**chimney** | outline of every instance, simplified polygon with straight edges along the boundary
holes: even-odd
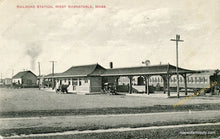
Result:
[[[113,62],[110,62],[109,65],[110,65],[110,69],[114,68],[113,67]]]

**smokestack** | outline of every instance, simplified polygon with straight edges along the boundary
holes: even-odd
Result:
[[[113,67],[113,62],[110,62],[109,65],[110,65],[110,69],[114,68]]]

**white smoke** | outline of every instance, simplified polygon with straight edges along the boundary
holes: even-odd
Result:
[[[39,56],[42,50],[41,47],[40,43],[32,43],[28,45],[27,45],[26,49],[26,53],[31,59],[30,63],[31,67],[31,70],[35,70],[35,66],[37,57]]]

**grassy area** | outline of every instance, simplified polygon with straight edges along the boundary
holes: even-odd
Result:
[[[186,139],[184,138],[191,139],[201,139],[214,138],[218,138],[220,135],[220,126],[207,126],[203,127],[190,127],[180,128],[158,129],[134,131],[118,132],[99,133],[81,134],[72,135],[58,136],[53,136],[54,139],[63,138],[78,138],[83,139],[87,138],[92,139],[104,139],[102,138],[109,139],[116,138],[131,139],[129,138],[136,139],[143,139],[148,138],[152,139],[165,138],[173,138]],[[197,131],[213,131],[216,133],[214,134],[208,134],[204,135],[198,134],[194,134],[185,135],[180,133],[184,131],[186,132]],[[44,137],[42,138],[44,138],[47,139],[51,137]],[[43,137],[39,137],[36,138],[34,139],[41,138]]]
[[[197,104],[193,105],[180,105],[174,108],[173,107],[172,105],[158,105],[146,107],[126,108],[128,107],[104,108],[100,108],[80,109],[76,109],[50,110],[41,110],[25,111],[5,112],[0,112],[0,118],[3,118],[8,117],[6,118],[15,117],[28,117],[47,116],[61,116],[80,115],[91,115],[110,114],[122,114],[141,113],[146,113],[163,112],[167,112],[186,111],[191,110],[195,111],[210,110],[220,110],[220,104]]]
[[[211,123],[220,122],[220,118],[216,118],[218,119],[213,119],[201,120],[193,119],[182,121],[162,122],[151,123],[139,124],[134,125],[126,124],[114,126],[104,125],[100,126],[94,125],[89,125],[77,127],[73,128],[74,127],[58,127],[60,126],[54,127],[40,127],[26,128],[22,128],[8,129],[0,130],[0,135],[6,137],[14,135],[25,135],[34,134],[53,133],[69,131],[81,131],[90,130],[105,129],[118,128],[129,127],[133,128],[144,127],[158,126],[173,125],[190,124],[207,123]],[[100,138],[105,137],[108,135],[110,136],[114,135],[118,136],[118,135],[124,138],[123,136],[127,136],[128,135],[127,132],[117,132],[113,133],[114,132],[110,133],[91,134],[92,136]],[[214,131],[217,133],[216,134],[220,135],[220,129],[217,127],[220,127],[220,126],[213,126],[213,128],[211,128],[208,130],[200,130],[197,128],[193,127],[191,128],[197,131]],[[159,133],[152,133],[152,135],[146,133],[142,131],[142,134],[149,135],[152,137],[155,136],[155,137],[159,137],[158,134],[161,135],[163,134],[170,135],[165,132],[150,130],[152,132],[161,132]],[[175,134],[169,133],[172,135],[179,135],[177,134],[181,131],[187,131],[180,128],[178,130],[176,128],[174,131],[177,130]],[[137,133],[141,133],[141,131],[130,131],[136,134]],[[75,135],[73,136],[83,137],[84,135]],[[172,130],[168,129],[165,130],[171,130],[168,132],[172,132],[173,128]],[[138,138],[142,136],[138,135],[137,135]],[[89,137],[90,136],[86,135],[85,136]],[[165,129],[161,129],[159,130],[163,130]],[[150,131],[145,131],[148,132]]]
[[[65,94],[57,94],[54,92],[48,92],[41,90],[28,88],[22,89],[12,89],[0,88],[0,112],[15,112],[34,111],[38,112],[39,111],[51,111],[64,110],[64,111],[80,109],[96,109],[101,110],[107,108],[134,108],[149,107],[159,105],[171,105],[175,104],[185,98],[160,98],[132,96],[114,95],[87,95]],[[193,97],[193,98],[183,103],[185,105],[208,104],[212,103],[216,103],[220,104],[220,97]]]
[[[36,89],[28,89],[0,89],[0,118],[7,117],[24,117],[47,116],[57,116],[80,115],[88,115],[111,114],[119,114],[144,113],[165,112],[184,111],[193,110],[191,111],[214,110],[220,110],[220,97],[195,97],[185,102],[184,105],[177,106],[175,109],[173,105],[185,98],[163,98],[141,97],[113,95],[93,95],[57,94],[53,92],[48,92]],[[101,126],[91,124],[91,125],[72,127],[74,126],[59,127],[61,126],[47,127],[40,127],[12,129],[4,129],[0,130],[0,134],[5,136],[9,136],[14,134],[18,135],[25,134],[32,134],[54,132],[60,132],[72,130],[89,130],[104,129],[124,127],[145,127],[159,125],[171,125],[182,124],[197,123],[216,122],[220,122],[219,118],[214,119],[198,120],[194,119],[182,121],[160,122],[154,123],[136,124],[120,124],[116,126],[106,125]],[[124,137],[135,137],[139,131],[135,132],[129,132],[128,136],[124,133],[120,132],[116,133],[109,133],[108,132],[109,136]],[[91,134],[92,138],[105,138],[105,134]],[[75,136],[73,137],[80,138],[84,138],[84,135]],[[139,133],[145,135],[145,131]],[[85,137],[90,137],[90,136],[85,135]]]

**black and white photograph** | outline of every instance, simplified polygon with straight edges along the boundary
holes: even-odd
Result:
[[[214,0],[77,0],[0,0],[0,118],[0,139],[140,139],[220,139],[220,133],[220,0]]]

